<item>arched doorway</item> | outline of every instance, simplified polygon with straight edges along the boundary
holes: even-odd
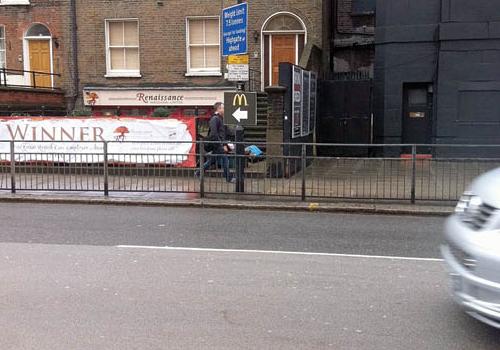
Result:
[[[52,51],[52,36],[49,29],[45,25],[37,23],[31,26],[25,34],[25,51],[24,64],[25,70],[36,72],[51,73],[53,72]],[[53,87],[53,80],[51,75],[27,73],[27,79],[32,86],[43,88],[49,88]]]
[[[274,85],[278,84],[279,76],[279,63],[286,62],[294,64],[298,64],[304,48],[307,38],[306,28],[302,20],[297,16],[291,13],[285,12],[281,12],[273,15],[266,20],[262,28],[262,69],[264,86]]]

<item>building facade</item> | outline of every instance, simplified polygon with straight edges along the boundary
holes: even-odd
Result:
[[[59,89],[68,107],[71,108],[76,100],[77,91],[74,82],[74,63],[72,53],[72,38],[71,34],[72,22],[70,2],[63,0],[0,0],[0,69],[4,69],[0,78],[0,86],[9,86],[9,88],[24,88],[28,87],[40,90],[41,96],[32,95],[34,99],[42,99],[34,102],[43,104],[44,99],[51,99],[55,96],[49,96],[43,91],[55,88]],[[4,89],[1,93],[1,99],[0,104],[8,103],[8,96],[12,96],[13,92]],[[26,99],[26,90],[22,94],[22,99]]]
[[[498,1],[492,0],[423,0],[419,1],[379,0],[377,4],[376,56],[375,70],[376,141],[388,143],[493,144],[500,143],[500,34],[500,14]]]
[[[0,79],[0,83],[12,89],[17,86],[34,89],[56,90],[65,97],[67,113],[89,107],[94,115],[149,115],[158,107],[165,107],[171,112],[179,112],[179,108],[206,107],[221,99],[224,91],[235,90],[235,84],[225,80],[227,59],[221,55],[220,41],[221,9],[237,4],[235,0],[208,1],[118,0],[0,0],[0,68],[7,69]],[[248,37],[248,51],[250,63],[250,78],[246,88],[260,92],[264,87],[278,83],[278,66],[281,61],[299,64],[319,72],[324,69],[323,62],[328,62],[329,42],[324,31],[325,11],[328,1],[316,0],[306,2],[298,0],[276,1],[253,0],[249,4]]]
[[[93,109],[95,115],[117,114],[126,115],[149,114],[159,106],[167,107],[172,113],[193,113],[193,107],[206,107],[221,99],[224,91],[233,90],[236,86],[225,79],[227,58],[221,56],[220,40],[221,12],[224,7],[235,5],[236,1],[210,1],[206,0],[190,1],[147,1],[127,0],[119,1],[87,0],[78,2],[78,49],[81,102]],[[259,91],[269,85],[277,84],[279,62],[287,62],[305,65],[321,71],[323,36],[323,0],[301,1],[297,0],[277,1],[254,0],[249,3],[248,38],[248,51],[250,63],[250,80],[246,87]]]

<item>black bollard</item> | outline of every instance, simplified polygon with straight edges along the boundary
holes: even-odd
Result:
[[[235,137],[236,147],[235,151],[236,155],[235,173],[236,181],[236,193],[245,193],[244,184],[245,176],[244,172],[245,164],[245,145],[243,144],[244,138],[244,129],[241,125],[237,125],[235,129]]]

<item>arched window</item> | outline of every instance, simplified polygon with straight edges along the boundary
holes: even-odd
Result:
[[[29,37],[50,37],[51,35],[50,31],[49,30],[45,25],[41,24],[35,24],[27,31],[26,36]]]
[[[266,24],[263,31],[287,31],[306,32],[303,26],[300,22],[296,17],[289,14],[279,14],[270,18]]]
[[[291,13],[285,12],[280,12],[269,17],[264,23],[262,30],[263,49],[262,62],[263,81],[265,86],[275,85],[279,83],[279,63],[285,62],[294,64],[298,64],[302,55],[307,38],[307,32],[303,21],[297,16]]]

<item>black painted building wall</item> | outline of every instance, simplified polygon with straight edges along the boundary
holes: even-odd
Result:
[[[500,144],[500,0],[420,0],[416,1],[396,0],[377,0],[376,50],[374,94],[375,106],[375,136],[377,142],[392,143],[410,143],[419,142],[462,144]]]

